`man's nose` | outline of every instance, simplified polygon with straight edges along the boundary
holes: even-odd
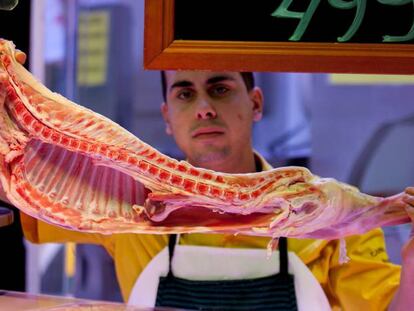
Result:
[[[200,99],[197,104],[196,113],[197,118],[200,119],[213,119],[217,117],[217,113],[213,105],[208,100],[204,99]]]

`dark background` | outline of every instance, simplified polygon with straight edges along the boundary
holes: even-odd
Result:
[[[0,206],[7,207],[13,210],[15,219],[12,225],[0,228],[0,289],[21,291],[25,291],[25,250],[23,242],[23,236],[20,223],[19,211],[15,207],[0,201]],[[25,66],[29,66],[30,58],[28,53],[30,44],[30,0],[21,0],[17,7],[11,11],[6,11],[0,10],[0,37],[8,40],[12,40],[20,50],[24,51],[28,56]]]

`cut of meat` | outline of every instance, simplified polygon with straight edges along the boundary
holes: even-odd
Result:
[[[315,176],[309,170],[299,167],[285,167],[259,173],[245,174],[226,174],[194,167],[183,161],[178,161],[162,154],[110,120],[88,109],[82,107],[49,90],[39,82],[14,59],[15,49],[10,41],[0,40],[0,173],[1,185],[8,200],[24,212],[44,221],[75,230],[107,234],[124,232],[147,233],[223,232],[279,237],[320,238],[331,239],[364,232],[376,227],[407,222],[409,218],[405,212],[401,194],[387,198],[374,197],[360,193],[357,189],[332,179]]]

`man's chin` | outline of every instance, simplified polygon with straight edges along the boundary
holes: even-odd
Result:
[[[213,165],[217,163],[220,163],[227,160],[230,153],[230,148],[221,146],[222,147],[214,146],[204,146],[204,148],[201,147],[194,150],[197,151],[194,153],[192,157],[194,161],[194,162],[207,164],[210,163]]]

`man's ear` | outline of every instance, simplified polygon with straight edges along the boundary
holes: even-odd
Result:
[[[169,120],[168,113],[168,107],[167,103],[163,102],[161,105],[161,113],[164,120],[166,126],[165,129],[167,135],[172,135],[172,132]]]
[[[263,94],[262,90],[258,87],[257,86],[253,88],[250,93],[251,99],[253,103],[253,120],[255,121],[260,121],[263,115]]]

